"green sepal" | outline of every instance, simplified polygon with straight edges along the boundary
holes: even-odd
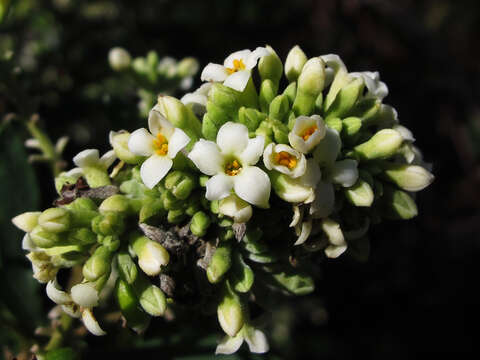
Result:
[[[251,288],[253,284],[254,280],[254,273],[250,266],[245,263],[240,253],[236,252],[233,257],[234,258],[233,263],[232,270],[229,275],[229,280],[231,285],[235,291],[242,293],[247,293]]]

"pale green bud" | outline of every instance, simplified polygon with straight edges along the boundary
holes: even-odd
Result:
[[[78,228],[69,232],[68,237],[68,242],[74,244],[87,245],[95,243],[97,240],[97,235],[89,228]]]
[[[123,216],[119,215],[118,213],[112,212],[106,212],[106,213],[99,215],[92,220],[91,224],[92,230],[96,233],[100,235],[112,235],[119,234],[123,233],[125,226],[124,220]]]
[[[305,274],[291,273],[279,272],[281,273],[271,274],[274,281],[283,288],[296,295],[300,296],[309,294],[314,291],[315,287],[313,279],[309,276]]]
[[[419,191],[423,189],[432,183],[434,179],[434,176],[424,168],[420,166],[415,165],[399,164],[388,164],[386,169],[384,172],[384,176],[389,180],[396,184],[399,187],[405,190],[413,192]]]
[[[159,316],[163,315],[166,309],[166,298],[163,292],[157,286],[153,285],[149,285],[149,286],[142,290],[139,296],[139,302],[142,307],[146,312],[152,316]]]
[[[109,197],[102,202],[99,207],[99,210],[102,214],[107,212],[122,213],[128,213],[130,210],[130,202],[128,198],[124,195],[116,194]]]
[[[271,118],[269,122],[270,122],[271,128],[273,132],[275,142],[278,144],[288,144],[289,142],[288,136],[289,132],[289,129],[287,125],[276,119]]]
[[[404,140],[399,132],[392,129],[383,129],[378,132],[371,137],[368,141],[356,146],[354,149],[355,153],[360,159],[364,160],[385,159],[390,157],[395,154],[395,153],[401,145]]]
[[[354,205],[360,207],[370,207],[373,202],[374,198],[374,194],[370,185],[365,181],[359,178],[356,183],[351,187],[344,190],[346,198]]]
[[[318,57],[310,59],[304,65],[297,82],[297,97],[299,92],[315,97],[315,100],[324,88],[325,76],[325,65],[322,59]]]
[[[46,231],[38,224],[30,233],[30,237],[35,245],[41,248],[49,248],[54,246],[60,243],[62,239],[59,234]]]
[[[219,212],[232,218],[234,222],[239,223],[245,223],[251,218],[252,214],[252,206],[248,203],[234,194],[232,194],[227,197],[220,200],[219,203]]]
[[[391,187],[384,186],[384,193],[381,199],[382,203],[382,214],[385,218],[400,219],[410,219],[414,217],[418,214],[418,210],[415,202],[409,194],[401,190],[395,189]]]
[[[227,273],[231,266],[231,253],[232,251],[230,245],[220,245],[216,250],[206,271],[208,279],[210,283],[219,283],[223,276]]]
[[[245,320],[243,305],[239,297],[234,292],[227,288],[224,293],[223,297],[217,309],[217,314],[219,322],[222,328],[226,334],[233,337],[240,331],[244,324]]]
[[[110,235],[106,236],[98,236],[98,242],[104,246],[107,250],[113,253],[113,252],[117,251],[120,246],[120,240],[118,236],[116,235]]]
[[[79,198],[64,207],[71,211],[72,219],[72,227],[90,227],[92,221],[98,214],[98,209],[96,204],[91,199],[87,198]]]
[[[341,89],[336,96],[336,98],[328,109],[326,113],[326,117],[335,117],[342,118],[349,113],[353,106],[357,101],[361,94],[364,88],[364,83],[362,78],[356,78]]]
[[[306,55],[298,45],[297,45],[291,49],[288,54],[285,63],[285,74],[289,82],[293,82],[296,81],[302,71],[303,68],[308,59]]]
[[[84,277],[89,281],[93,282],[104,276],[108,277],[110,273],[111,269],[112,252],[104,246],[99,246],[92,255],[86,262],[83,267],[82,272]]]
[[[259,72],[262,82],[267,79],[272,80],[274,84],[277,84],[277,88],[283,72],[283,66],[282,62],[276,53],[271,47],[267,45],[266,48],[269,50],[270,54],[261,58],[258,64],[258,68]]]
[[[343,137],[351,139],[351,138],[359,132],[362,126],[362,122],[360,118],[356,117],[349,117],[344,119],[343,118],[342,137]]]
[[[208,96],[210,101],[227,112],[233,112],[231,113],[237,112],[240,106],[238,93],[234,90],[219,83],[214,83],[212,86]]]
[[[260,123],[266,119],[266,115],[258,110],[250,108],[241,107],[238,112],[238,122],[243,124],[247,127],[250,132],[254,132],[258,127]]]
[[[191,232],[195,235],[201,237],[205,235],[209,227],[211,222],[210,218],[206,213],[202,211],[198,211],[198,212],[194,214],[191,220],[190,227]]]
[[[58,233],[66,231],[69,229],[71,222],[71,216],[68,210],[61,208],[50,208],[42,212],[38,219],[38,224],[46,231],[54,233]]]
[[[262,112],[267,112],[269,105],[273,100],[277,94],[278,88],[278,87],[272,80],[268,79],[267,79],[262,82],[260,87],[259,98],[260,108]]]
[[[200,211],[201,207],[201,199],[198,195],[196,196],[191,196],[187,201],[187,205],[185,209],[185,214],[189,216],[193,216],[197,211]]]
[[[290,110],[290,106],[288,98],[286,95],[277,95],[270,104],[269,109],[269,117],[272,118],[276,119],[283,122],[286,122],[288,114]]]
[[[141,162],[143,158],[134,154],[130,151],[128,147],[128,143],[130,135],[130,133],[124,130],[117,132],[111,131],[109,135],[110,144],[112,147],[115,153],[118,158],[126,163],[131,164],[137,164]]]
[[[198,62],[195,58],[189,57],[187,57],[183,59],[177,64],[177,74],[181,77],[188,77],[193,76],[198,72],[199,66]]]
[[[87,167],[83,167],[82,169],[84,173],[85,178],[89,186],[93,188],[109,185],[111,185],[110,177],[109,177],[108,173],[105,169],[98,167],[89,166]]]
[[[247,293],[251,288],[253,284],[254,280],[254,273],[250,266],[245,263],[240,253],[236,253],[234,257],[234,261],[232,271],[229,278],[230,282],[232,286],[235,291],[243,293]]]
[[[132,60],[130,55],[128,51],[123,48],[119,47],[113,47],[109,52],[108,57],[109,63],[112,69],[116,71],[121,71],[125,70],[129,68]]]
[[[121,312],[125,318],[129,327],[140,333],[145,330],[149,323],[149,317],[146,313],[141,310],[139,305],[139,301],[131,285],[122,279],[118,279],[115,288],[115,296]]]
[[[152,200],[145,201],[139,212],[139,223],[143,223],[147,221],[149,219],[155,216],[161,217],[165,215],[166,212],[163,203],[162,199],[150,199]]]
[[[171,192],[177,199],[184,200],[189,197],[192,191],[194,190],[198,183],[197,178],[193,175],[189,173],[180,171],[173,171],[168,174],[165,179],[165,188],[171,191]]]
[[[370,121],[376,118],[377,114],[380,110],[381,102],[378,98],[369,98],[363,99],[358,101],[352,109],[351,114],[352,116],[360,118],[362,122],[368,125]]]
[[[98,305],[99,297],[99,291],[92,282],[81,283],[76,285],[71,288],[71,296],[73,301],[77,304],[81,306],[86,308],[90,308],[94,307]]]
[[[296,82],[291,82],[286,88],[283,93],[288,99],[289,100],[289,104],[293,104],[293,103],[295,99],[297,90],[297,86]]]
[[[138,276],[138,271],[137,267],[135,263],[128,252],[120,252],[117,256],[117,265],[119,272],[119,276],[125,281],[129,284],[133,284],[136,280]]]
[[[326,125],[330,128],[335,130],[340,134],[343,128],[343,124],[344,125],[341,119],[337,118],[329,118],[325,120]]]
[[[37,225],[38,223],[38,219],[41,213],[42,212],[25,212],[25,213],[18,215],[12,219],[12,223],[18,228],[23,231],[27,233],[31,232]]]
[[[263,233],[261,229],[257,228],[249,228],[246,232],[243,240],[245,248],[248,252],[255,254],[259,254],[267,252],[269,250],[268,247],[264,241],[262,241],[262,237]]]
[[[172,209],[174,210],[169,210],[167,214],[167,221],[172,224],[177,224],[181,222],[185,219],[186,216],[184,210],[182,209]]]
[[[138,257],[138,263],[140,267],[147,275],[152,276],[158,275],[161,271],[162,267],[166,266],[169,262],[170,257],[168,251],[162,246],[158,243],[151,240],[144,236],[137,236],[139,235],[133,237],[130,241],[133,250]]]

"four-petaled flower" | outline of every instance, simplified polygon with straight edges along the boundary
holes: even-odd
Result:
[[[210,63],[203,69],[201,76],[201,81],[206,81],[223,82],[224,85],[238,91],[242,92],[245,88],[250,78],[252,69],[256,66],[258,61],[261,57],[269,55],[270,53],[265,47],[257,47],[253,52],[247,49],[235,52],[226,58],[223,65]]]
[[[206,183],[206,198],[211,201],[225,198],[231,194],[232,187],[238,197],[249,203],[267,209],[271,187],[268,175],[262,170],[255,166],[264,151],[264,138],[260,136],[250,139],[246,125],[231,122],[227,122],[218,131],[216,142],[201,139],[196,143],[188,156],[202,173],[212,176]]]
[[[136,155],[144,156],[148,156],[141,166],[140,173],[142,180],[147,187],[152,188],[166,175],[173,165],[173,160],[179,152],[189,143],[190,139],[181,129],[175,127],[157,111],[153,110],[149,113],[148,123],[150,132],[143,128],[138,129],[131,134],[128,143],[129,150]]]
[[[289,142],[294,149],[305,154],[309,153],[324,137],[326,132],[326,128],[323,119],[318,115],[313,115],[309,117],[305,116],[301,116],[296,119],[292,130],[288,135]]]

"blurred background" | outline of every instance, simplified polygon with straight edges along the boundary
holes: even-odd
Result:
[[[168,55],[176,59],[192,56],[198,59],[201,69],[209,62],[220,62],[233,51],[270,44],[283,60],[292,46],[299,44],[309,57],[330,53],[340,54],[350,71],[378,70],[391,93],[384,101],[398,109],[401,123],[412,130],[427,162],[432,162],[436,181],[418,196],[419,216],[412,221],[387,223],[372,227],[370,256],[367,262],[361,263],[345,256],[326,263],[315,294],[280,305],[272,314],[278,324],[270,326],[271,352],[265,356],[252,357],[244,350],[231,358],[300,359],[346,359],[362,357],[370,359],[401,359],[440,354],[469,355],[477,349],[475,328],[479,320],[480,293],[474,290],[478,284],[480,245],[480,49],[480,2],[476,0],[304,0],[286,1],[270,0],[212,1],[182,0],[138,1],[16,0],[11,6],[0,25],[0,55],[15,63],[15,68],[0,66],[0,348],[5,358],[28,345],[35,329],[48,323],[47,313],[53,304],[44,294],[44,289],[31,278],[31,268],[21,249],[21,233],[11,225],[10,219],[21,212],[48,207],[55,197],[51,169],[40,162],[29,163],[28,156],[35,153],[22,145],[29,135],[19,117],[38,113],[41,125],[53,140],[66,134],[70,139],[63,156],[67,160],[84,148],[108,149],[108,131],[122,129],[133,130],[145,121],[137,106],[142,95],[138,90],[138,83],[112,70],[108,63],[108,51],[115,46],[124,46],[134,57],[145,56],[154,49],[160,58]],[[142,337],[132,339],[127,329],[103,338],[82,337],[83,357],[93,359],[119,355],[161,356],[166,359],[211,359],[219,332],[216,323],[200,317],[191,319],[191,328],[183,322],[169,323],[161,320]],[[183,95],[176,84],[167,90]],[[201,84],[197,73],[192,88]]]

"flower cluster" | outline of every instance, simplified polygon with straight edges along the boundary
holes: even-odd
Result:
[[[418,213],[413,194],[434,181],[428,164],[424,163],[410,131],[400,125],[395,109],[382,103],[389,91],[376,72],[349,72],[340,58],[332,54],[310,58],[297,46],[290,51],[284,64],[271,47],[239,51],[226,58],[223,64],[208,64],[202,72],[203,86],[180,99],[161,95],[148,116],[148,127],[129,132],[123,130],[109,134],[112,150],[100,158],[97,150],[85,150],[73,158],[77,168],[61,174],[55,181],[59,197],[56,207],[40,212],[25,213],[13,219],[15,225],[26,232],[23,245],[33,266],[35,279],[47,283],[47,295],[71,316],[81,316],[86,327],[95,335],[105,334],[92,310],[113,295],[129,326],[140,333],[147,327],[151,317],[164,315],[168,303],[185,305],[193,310],[212,304],[216,306],[218,321],[226,336],[217,347],[217,353],[233,354],[245,341],[252,352],[268,351],[267,338],[249,315],[248,305],[253,299],[267,312],[270,297],[306,295],[314,290],[315,264],[348,253],[363,260],[368,254],[368,228],[383,219],[410,219]],[[57,272],[82,265],[83,278],[76,283],[62,286],[57,281]],[[189,291],[174,286],[177,281],[190,282]],[[280,88],[283,73],[288,81],[284,89]],[[252,73],[258,69],[259,83],[255,83]],[[198,280],[199,270],[207,281]]]

